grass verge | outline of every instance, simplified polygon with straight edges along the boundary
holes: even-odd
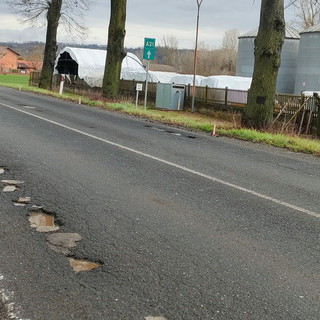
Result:
[[[101,99],[91,99],[88,97],[67,93],[60,95],[56,92],[49,91],[35,87],[28,87],[28,77],[22,76],[13,75],[0,75],[0,85],[46,95],[71,101],[78,103],[80,98],[82,104],[89,105],[132,115],[138,117],[160,122],[171,125],[183,126],[187,128],[211,133],[215,123],[217,127],[216,133],[223,136],[231,137],[243,140],[266,144],[271,146],[288,149],[292,151],[311,154],[316,156],[320,156],[320,140],[308,139],[280,134],[275,134],[248,129],[240,128],[239,121],[235,120],[234,114],[229,114],[216,112],[210,116],[197,113],[157,110],[150,108],[146,110],[140,107],[135,108],[134,104],[125,102],[112,102]]]

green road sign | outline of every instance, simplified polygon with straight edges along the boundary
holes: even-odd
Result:
[[[155,43],[156,39],[152,38],[145,38],[144,46],[143,59],[148,60],[154,60],[155,47]]]

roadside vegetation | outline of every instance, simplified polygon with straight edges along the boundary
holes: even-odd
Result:
[[[95,96],[90,97],[66,93],[61,96],[58,93],[35,87],[31,87],[27,84],[29,79],[27,76],[15,75],[0,75],[0,85],[31,92],[48,95],[58,98],[93,106],[128,114],[138,117],[145,118],[171,125],[185,127],[189,129],[212,133],[214,124],[216,127],[216,135],[232,137],[235,138],[287,149],[297,152],[301,152],[311,154],[316,156],[320,156],[320,140],[299,137],[295,135],[284,134],[265,132],[242,128],[240,116],[236,114],[224,112],[213,112],[207,115],[198,113],[157,110],[150,107],[144,110],[142,106],[135,107],[134,103],[130,101],[119,102]]]

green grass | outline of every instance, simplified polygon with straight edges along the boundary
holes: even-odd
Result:
[[[228,136],[244,140],[262,143],[268,145],[277,147],[284,148],[297,152],[309,153],[320,157],[320,140],[309,139],[279,134],[273,134],[265,132],[260,132],[255,130],[245,129],[234,129],[228,130],[222,129],[218,131],[221,135]]]
[[[275,134],[242,128],[236,122],[232,114],[217,112],[210,115],[206,115],[197,113],[159,110],[148,108],[145,110],[140,106],[136,109],[134,104],[125,102],[112,102],[99,100],[69,93],[65,93],[61,96],[56,92],[49,91],[35,87],[29,87],[28,82],[29,78],[27,76],[15,75],[0,75],[0,85],[8,86],[14,88],[18,88],[22,90],[29,91],[39,94],[49,95],[57,98],[71,101],[78,103],[80,98],[82,104],[89,105],[132,115],[136,117],[145,118],[167,124],[181,126],[191,129],[211,133],[215,123],[217,127],[216,134],[231,137],[243,140],[266,144],[271,146],[288,149],[297,152],[309,153],[316,156],[320,156],[320,140],[308,139],[280,134]]]
[[[9,86],[18,87],[21,85],[22,86],[28,86],[29,80],[29,76],[25,75],[11,74],[0,74],[0,84],[5,86]]]

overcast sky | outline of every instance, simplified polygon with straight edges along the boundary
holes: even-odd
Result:
[[[127,32],[125,42],[125,47],[143,47],[144,37],[156,38],[159,43],[164,35],[174,34],[178,39],[180,48],[194,48],[197,6],[197,0],[127,0],[127,17],[126,28]],[[203,0],[200,12],[199,39],[211,48],[218,48],[221,44],[224,32],[231,29],[238,29],[241,33],[245,33],[258,26],[261,0]],[[45,41],[45,28],[33,28],[28,25],[20,23],[18,17],[12,13],[3,0],[0,0],[0,42],[13,41],[17,42],[34,41]],[[80,43],[105,45],[106,41],[110,10],[110,0],[94,0],[91,9],[87,12],[85,24],[88,29],[88,35],[83,39],[76,38],[73,42]],[[63,29],[59,27],[58,42],[72,42]],[[288,21],[291,16],[286,15]],[[290,0],[285,0],[286,4]]]

